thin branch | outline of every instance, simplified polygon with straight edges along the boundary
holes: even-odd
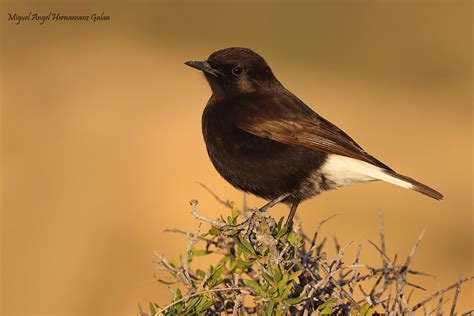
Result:
[[[341,261],[344,254],[345,249],[352,244],[352,241],[345,246],[341,248],[340,248],[339,252],[332,269],[329,270],[324,264],[321,264],[321,268],[326,274],[326,276],[330,278],[333,282],[332,282],[339,290],[345,298],[346,297],[355,308],[360,309],[360,307],[356,300],[341,286],[340,286],[338,282],[333,276],[338,270],[341,271],[338,267]]]
[[[354,285],[356,284],[356,280],[358,276],[357,269],[357,265],[359,264],[360,258],[360,252],[362,248],[362,245],[358,245],[357,248],[356,255],[353,266],[355,267],[352,270],[352,276],[351,281],[349,284],[349,290],[351,293],[352,295],[354,292]]]
[[[456,307],[457,301],[460,291],[461,284],[460,281],[462,279],[462,275],[460,275],[458,281],[456,288],[454,297],[451,308],[450,313],[451,316],[454,316],[455,314]]]
[[[192,210],[191,212],[193,216],[197,218],[198,220],[203,221],[208,223],[212,226],[218,228],[222,227],[224,224],[223,222],[209,219],[202,215],[197,211],[197,207],[198,201],[196,200],[191,200],[190,203]]]
[[[384,253],[375,243],[370,240],[367,241],[381,254],[384,264],[384,269],[387,266],[391,267],[392,265],[391,261],[390,260]]]
[[[431,295],[432,296],[427,297],[415,305],[415,306],[410,310],[415,311],[431,300],[441,295],[463,283],[471,280],[474,279],[474,275],[469,277],[463,277],[459,279],[457,283],[455,283],[444,289],[438,291]]]
[[[186,237],[189,233],[193,238],[198,238],[199,240],[204,241],[211,244],[217,244],[216,241],[213,240],[199,235],[198,236],[194,235],[194,233],[178,229],[174,228],[175,229],[165,229],[164,232],[176,233],[186,235]]]
[[[208,187],[204,184],[201,182],[197,181],[194,183],[196,183],[206,190],[209,193],[213,196],[215,200],[216,200],[221,204],[228,208],[232,209],[233,206],[231,201],[222,199],[216,194]]]
[[[381,246],[380,251],[384,259],[387,257],[386,252],[385,238],[384,219],[383,214],[381,211],[379,214],[379,229]],[[387,262],[384,260],[383,261],[383,265],[385,269],[387,266]]]
[[[185,252],[184,256],[182,256],[181,264],[186,281],[186,285],[190,286],[192,284],[189,269],[189,259],[192,253],[192,251],[193,247],[198,240],[200,240],[196,237],[199,235],[201,224],[200,224],[198,228],[196,233],[192,234],[193,233],[188,233],[187,236],[188,240],[189,240],[186,252]]]
[[[418,248],[420,243],[423,238],[426,231],[426,229],[424,229],[419,236],[406,260],[405,264],[404,265],[405,268],[408,268],[411,262],[414,255],[415,255],[416,251]]]

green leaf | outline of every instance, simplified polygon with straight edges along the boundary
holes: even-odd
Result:
[[[178,301],[176,300],[182,299],[182,294],[180,289],[178,288],[177,288],[173,297],[173,302]]]
[[[328,306],[326,306],[326,307],[321,310],[320,310],[319,314],[322,315],[328,315],[332,313],[333,311],[332,307]]]
[[[274,306],[275,302],[272,300],[271,299],[268,303],[267,307],[266,308],[266,316],[270,316],[273,315],[274,310]]]
[[[243,240],[238,237],[232,237],[233,241],[242,252],[252,256],[257,256],[255,251],[249,241]]]
[[[373,307],[372,308],[368,302],[365,302],[360,308],[359,314],[361,315],[359,316],[372,316],[374,314],[375,310]]]
[[[208,234],[212,235],[216,236],[214,235],[219,235],[221,231],[217,228],[216,227],[212,227],[208,232]]]
[[[276,226],[276,227],[278,230],[279,232],[283,226],[282,227],[283,223],[284,217],[281,217],[278,222]]]
[[[285,235],[288,229],[288,228],[289,227],[285,226],[277,233],[278,234],[274,237],[279,240],[281,237]]]
[[[221,265],[217,267],[216,268],[212,274],[211,278],[216,278],[220,277],[225,269],[225,266],[223,265]]]
[[[223,278],[220,278],[216,280],[211,283],[208,284],[209,288],[211,289],[216,287],[221,284],[225,281]]]
[[[224,272],[225,266],[223,265],[219,265],[221,266],[218,266],[213,269],[210,277],[209,280],[216,279],[221,276],[222,272]]]
[[[232,202],[232,207],[231,211],[232,213],[232,217],[235,219],[237,219],[238,215],[239,217],[239,212],[237,207],[236,204],[237,203]]]
[[[293,289],[293,284],[291,283],[289,283],[281,292],[280,298],[282,299],[286,299],[290,294],[292,289]]]
[[[254,262],[253,260],[247,261],[241,259],[237,259],[236,262],[236,273],[238,269],[239,270],[242,272],[246,270],[248,268],[252,266]]]
[[[177,288],[173,297],[172,301],[175,302],[181,299],[182,299],[182,294],[180,289],[178,288]],[[183,302],[180,302],[174,306],[174,310],[178,313],[181,313],[183,308]]]
[[[196,313],[203,313],[213,305],[213,302],[211,298],[205,295],[201,297],[203,298],[202,299],[196,307]]]
[[[259,250],[260,254],[265,257],[266,256],[269,254],[269,248],[267,246],[263,245]]]
[[[287,239],[291,246],[295,246],[296,242],[296,237],[293,231],[289,233]]]
[[[282,279],[282,274],[280,270],[278,269],[280,268],[274,268],[273,271],[273,278],[276,284],[277,283]]]
[[[272,285],[276,284],[275,283],[272,277],[270,276],[266,273],[262,273],[262,277],[266,280],[268,284]]]
[[[289,276],[289,281],[292,281],[297,279],[303,272],[303,270],[298,270],[300,271],[297,271],[293,273]]]
[[[279,304],[277,305],[276,314],[278,316],[282,316],[283,314],[283,312],[281,304]]]
[[[287,299],[284,300],[285,303],[291,305],[299,304],[301,302],[307,299],[307,294],[306,290],[303,290],[299,295],[299,297]]]
[[[233,225],[237,224],[236,223],[236,219],[231,216],[228,216],[227,219],[228,224]]]
[[[262,289],[260,284],[257,282],[253,280],[249,280],[245,279],[244,281],[243,279],[243,283],[247,286],[251,288],[256,292],[259,294],[262,293]]]
[[[360,310],[360,312],[359,310],[361,316],[367,315],[366,314],[370,306],[368,303],[369,302],[365,302],[362,306],[361,304]]]
[[[204,273],[206,272],[200,269],[197,269],[196,272],[197,275],[203,279],[204,278],[205,278],[206,273]]]
[[[240,239],[240,240],[242,243],[243,244],[250,250],[250,254],[253,256],[257,257],[257,254],[254,248],[253,247],[253,246],[249,241],[244,239]]]
[[[339,298],[333,297],[330,298],[325,301],[325,302],[318,306],[317,310],[321,311],[327,307],[329,307],[333,306],[337,303],[338,299]]]
[[[276,237],[280,234],[282,227],[283,219],[285,218],[281,217],[279,221],[273,228],[272,233],[273,237],[278,238]]]
[[[224,257],[220,260],[219,261],[218,265],[225,265],[227,261],[228,261],[232,258],[228,255],[224,255]]]
[[[198,296],[191,298],[186,305],[186,307],[184,311],[185,315],[187,312],[188,314],[192,312],[194,308],[198,306],[202,300],[204,298],[201,296]]]
[[[209,254],[213,253],[212,252],[205,250],[192,250],[192,255],[197,256],[203,256]]]
[[[157,311],[153,303],[150,302],[149,305],[149,307],[151,315],[156,315],[157,313]]]
[[[277,286],[280,294],[284,291],[287,285],[288,279],[288,275],[284,274],[286,275],[283,275],[281,280],[279,281]]]
[[[211,289],[212,288],[216,286],[221,283],[222,283],[223,280],[219,280],[220,275],[221,276],[225,269],[225,267],[224,265],[220,265],[215,268],[216,269],[211,269],[211,274],[207,282],[207,283]]]
[[[275,297],[277,296],[278,288],[279,287],[273,287],[267,292],[270,294],[274,296]]]

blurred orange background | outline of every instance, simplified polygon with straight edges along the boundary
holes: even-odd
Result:
[[[389,255],[405,258],[422,229],[428,230],[414,259],[413,268],[439,276],[435,279],[416,279],[431,292],[456,282],[459,274],[474,275],[473,246],[472,18],[472,1],[312,2],[219,2],[169,1],[73,2],[3,1],[1,9],[2,200],[1,211],[2,315],[134,315],[138,305],[147,306],[150,300],[163,304],[169,300],[170,291],[154,279],[154,250],[174,259],[187,247],[185,237],[162,232],[168,227],[194,231],[198,225],[191,215],[188,200],[198,198],[200,212],[212,218],[228,212],[194,182],[203,181],[223,198],[241,203],[243,195],[224,181],[210,164],[201,134],[200,118],[211,91],[200,73],[183,65],[185,60],[204,59],[215,50],[231,46],[249,47],[265,56],[278,78],[306,103],[354,137],[367,150],[402,174],[409,175],[441,191],[446,199],[440,202],[388,184],[375,183],[326,193],[301,205],[298,215],[307,233],[312,233],[318,221],[334,213],[343,214],[324,226],[322,236],[336,235],[342,244],[354,240],[354,247],[346,256],[350,262],[357,244],[362,244],[362,262],[378,263],[377,253],[367,244],[367,239],[378,241],[378,211],[384,212]],[[67,15],[106,13],[112,20],[99,22],[21,22],[19,26],[7,21],[7,13],[27,14],[31,11],[46,14],[52,11]],[[460,312],[473,309],[474,285],[465,285],[459,299]],[[288,212],[283,205],[270,211],[279,218]],[[260,205],[263,201],[250,196],[250,205]]]

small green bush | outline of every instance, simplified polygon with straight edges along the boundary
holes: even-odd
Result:
[[[422,233],[404,262],[399,264],[386,253],[383,220],[382,215],[380,222],[380,245],[370,242],[380,255],[383,263],[379,268],[360,263],[361,245],[357,247],[356,255],[349,265],[344,262],[344,252],[350,244],[340,247],[336,241],[337,256],[328,259],[324,249],[327,240],[319,238],[320,227],[331,218],[323,220],[317,227],[315,234],[310,237],[303,232],[298,221],[290,231],[283,224],[283,218],[276,222],[269,214],[254,210],[240,210],[232,203],[219,200],[229,208],[228,217],[215,220],[206,218],[197,212],[197,201],[191,201],[192,213],[199,221],[211,225],[204,233],[194,233],[173,229],[169,231],[186,235],[189,241],[186,252],[181,256],[179,264],[170,262],[163,255],[157,255],[157,264],[172,276],[158,281],[176,287],[170,303],[162,306],[150,302],[149,313],[140,308],[140,315],[177,315],[184,314],[207,315],[219,315],[225,313],[235,315],[255,314],[260,315],[381,315],[413,314],[418,311],[441,313],[446,306],[442,297],[450,290],[455,289],[453,301],[450,305],[450,313],[454,314],[460,284],[472,278],[462,277],[453,285],[437,292],[421,301],[413,304],[411,298],[413,291],[424,288],[410,282],[410,275],[427,275],[411,269],[410,264],[424,233]],[[205,270],[192,268],[194,257],[218,254],[219,260]]]

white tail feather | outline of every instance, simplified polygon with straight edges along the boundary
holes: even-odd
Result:
[[[329,155],[321,170],[328,180],[336,184],[336,186],[344,186],[357,183],[370,182],[368,181],[381,180],[405,188],[412,189],[413,185],[409,182],[397,178],[388,174],[381,168],[363,161],[339,155]]]

